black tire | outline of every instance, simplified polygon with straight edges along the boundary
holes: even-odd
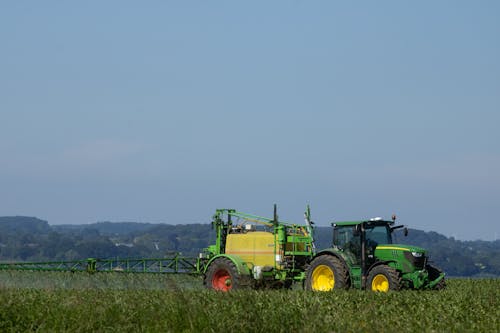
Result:
[[[236,289],[239,289],[242,285],[240,282],[241,278],[238,272],[237,268],[233,262],[227,258],[221,257],[222,258],[215,259],[210,265],[206,271],[204,279],[204,286],[209,289],[221,291],[225,292]]]
[[[321,255],[313,260],[306,271],[305,289],[315,291],[330,291],[334,289],[348,289],[350,286],[348,271],[344,263],[338,258],[332,255]]]
[[[442,270],[437,267],[427,263],[426,268],[427,272],[428,270],[429,281],[433,281],[439,277],[443,272]],[[446,288],[446,282],[444,277],[431,289],[436,290],[441,290]]]
[[[401,277],[399,272],[393,268],[385,264],[381,264],[371,269],[368,275],[368,283],[366,287],[368,289],[376,292],[380,292],[397,291],[401,289]]]

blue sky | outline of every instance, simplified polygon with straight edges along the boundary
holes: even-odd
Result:
[[[306,1],[242,2],[225,1],[169,2],[88,1],[79,3],[58,1],[30,2],[1,2],[0,7],[0,121],[0,215],[30,215],[48,220],[50,224],[87,223],[104,220],[179,223],[208,222],[216,208],[232,208],[260,215],[272,215],[272,205],[277,202],[281,218],[301,223],[305,204],[311,204],[313,217],[319,225],[328,225],[331,221],[397,214],[400,222],[418,229],[436,231],[455,238],[492,240],[500,236],[500,133],[500,4],[495,1],[399,1],[365,2]]]

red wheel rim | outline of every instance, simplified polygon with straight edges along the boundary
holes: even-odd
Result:
[[[212,288],[216,290],[227,291],[231,290],[232,286],[232,282],[230,274],[227,271],[223,270],[219,270],[213,275],[212,282]]]

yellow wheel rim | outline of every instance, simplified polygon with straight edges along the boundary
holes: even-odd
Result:
[[[319,265],[313,270],[312,275],[312,289],[316,291],[329,291],[333,289],[335,283],[334,274],[330,267],[323,265]]]
[[[372,291],[383,292],[388,292],[389,290],[389,282],[386,276],[382,274],[378,274],[373,278],[372,283]]]

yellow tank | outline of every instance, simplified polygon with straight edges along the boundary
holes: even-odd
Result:
[[[238,255],[245,262],[251,266],[270,266],[274,267],[275,263],[275,245],[273,233],[262,231],[253,231],[245,233],[235,233],[227,235],[226,246],[226,254]]]

